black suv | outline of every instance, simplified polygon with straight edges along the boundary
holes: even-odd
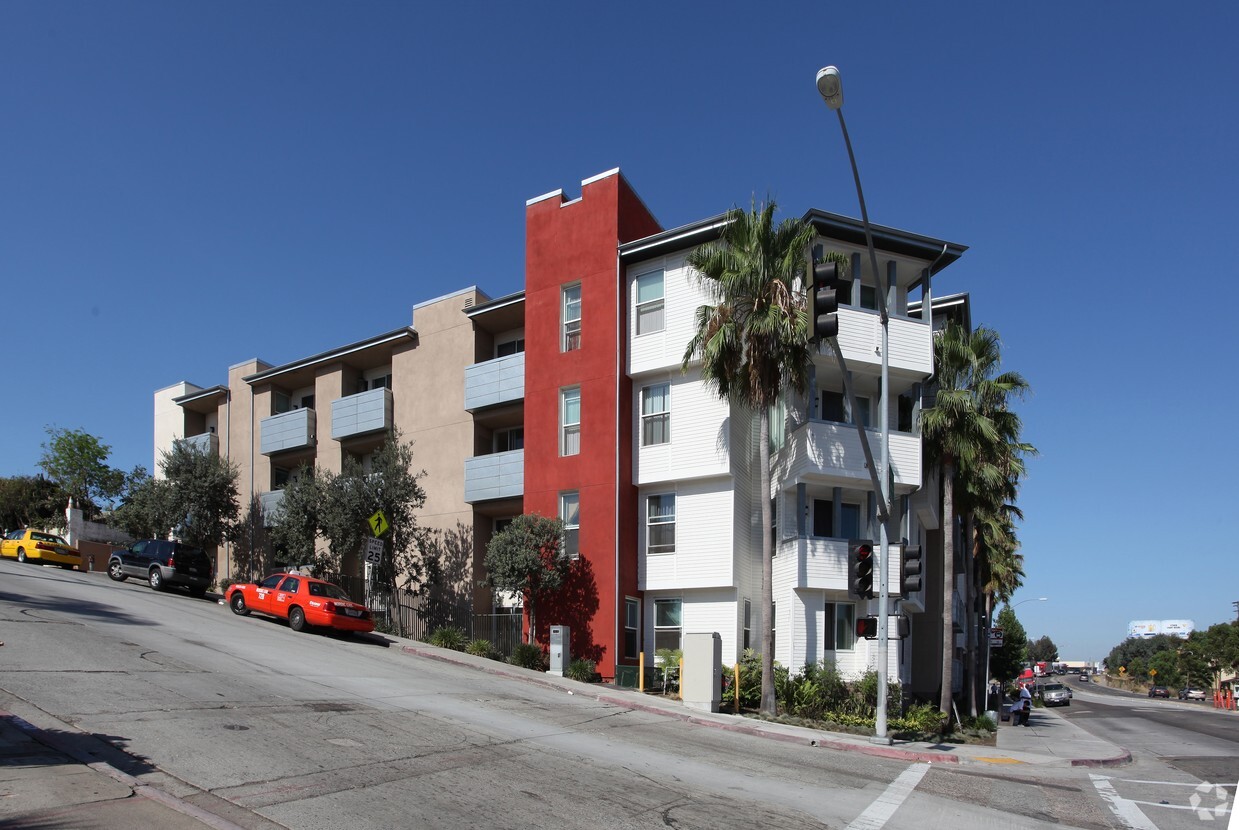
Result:
[[[114,581],[123,581],[131,576],[146,579],[153,589],[161,591],[171,586],[185,586],[194,597],[202,597],[214,581],[214,569],[212,561],[201,549],[179,542],[160,540],[143,540],[135,543],[125,550],[114,551],[108,561],[108,576]]]

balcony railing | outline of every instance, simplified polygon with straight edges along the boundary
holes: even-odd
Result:
[[[471,412],[497,405],[524,400],[525,354],[522,352],[475,364],[465,369],[465,409]]]
[[[393,426],[393,396],[391,390],[386,388],[379,388],[332,400],[332,416],[331,437],[336,440],[377,432],[384,432]]]
[[[786,482],[808,480],[869,483],[870,478],[859,436],[855,425],[814,420],[800,426],[791,435],[779,454],[778,461],[779,480]],[[896,484],[919,487],[921,483],[921,439],[910,433],[890,432],[890,460]],[[880,431],[869,429],[867,434],[875,465],[880,463]]]
[[[817,537],[801,537],[780,540],[773,563],[773,584],[789,584],[798,589],[847,590],[848,564],[848,540]],[[891,560],[888,573],[888,591],[891,596],[899,596],[900,588],[901,546],[889,545]],[[875,566],[874,579],[875,597],[878,589],[878,572]],[[875,557],[878,552],[878,540],[873,540]]]
[[[927,322],[918,319],[893,316],[889,317],[889,365],[892,370],[929,377],[933,371],[932,329]],[[881,327],[878,312],[846,307],[839,311],[839,331],[836,340],[848,365],[867,364],[875,367],[881,364]],[[827,348],[823,347],[822,352],[829,355]]]
[[[277,490],[260,494],[259,501],[264,527],[269,527],[273,526],[284,496],[284,490]]]
[[[470,504],[506,498],[523,496],[524,467],[524,449],[486,455],[465,459],[465,501]]]
[[[214,431],[186,437],[180,440],[186,447],[203,453],[207,455],[218,455],[218,437]]]
[[[264,418],[260,423],[260,452],[264,455],[273,455],[281,452],[315,446],[316,436],[316,411],[309,408],[301,408]]]

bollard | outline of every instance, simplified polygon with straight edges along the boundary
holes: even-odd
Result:
[[[734,710],[735,714],[739,714],[740,710],[740,675],[739,660],[733,667],[734,677]]]
[[[644,686],[644,679],[645,675],[644,668],[644,659],[645,655],[643,650],[639,655],[639,691],[643,693],[645,691]]]

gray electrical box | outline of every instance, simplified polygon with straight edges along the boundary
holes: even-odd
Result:
[[[716,632],[690,633],[683,634],[683,675],[681,679],[681,698],[686,707],[712,712],[719,712],[721,700],[721,660],[722,650],[720,634]]]
[[[571,661],[570,644],[570,627],[560,625],[552,625],[550,629],[549,668],[547,673],[559,676],[563,676]]]

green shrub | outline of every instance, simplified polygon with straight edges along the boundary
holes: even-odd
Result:
[[[596,678],[596,667],[594,661],[579,658],[572,661],[567,668],[564,674],[565,677],[582,682],[594,682]]]
[[[927,703],[912,705],[903,716],[888,721],[891,730],[897,733],[912,733],[919,735],[939,734],[942,729],[945,717],[935,705]]]
[[[465,649],[466,652],[471,655],[493,659],[496,657],[496,653],[489,640],[481,639],[474,639],[468,643]]]
[[[466,635],[461,629],[453,627],[445,627],[434,630],[428,641],[432,646],[459,651],[464,651],[466,644]]]
[[[238,582],[236,580],[229,578],[224,578],[219,581],[219,593],[226,593],[229,587]]]
[[[745,649],[739,662],[740,688],[740,706],[745,709],[756,709],[760,707],[761,697],[761,655],[751,649]],[[774,663],[776,699],[779,698],[779,690],[786,687],[788,672],[786,668]],[[725,695],[730,700],[734,700],[734,690],[730,687],[734,681],[734,667],[725,667]]]
[[[540,646],[535,644],[523,643],[515,647],[509,661],[513,665],[525,668],[545,671],[547,667],[546,659]]]

